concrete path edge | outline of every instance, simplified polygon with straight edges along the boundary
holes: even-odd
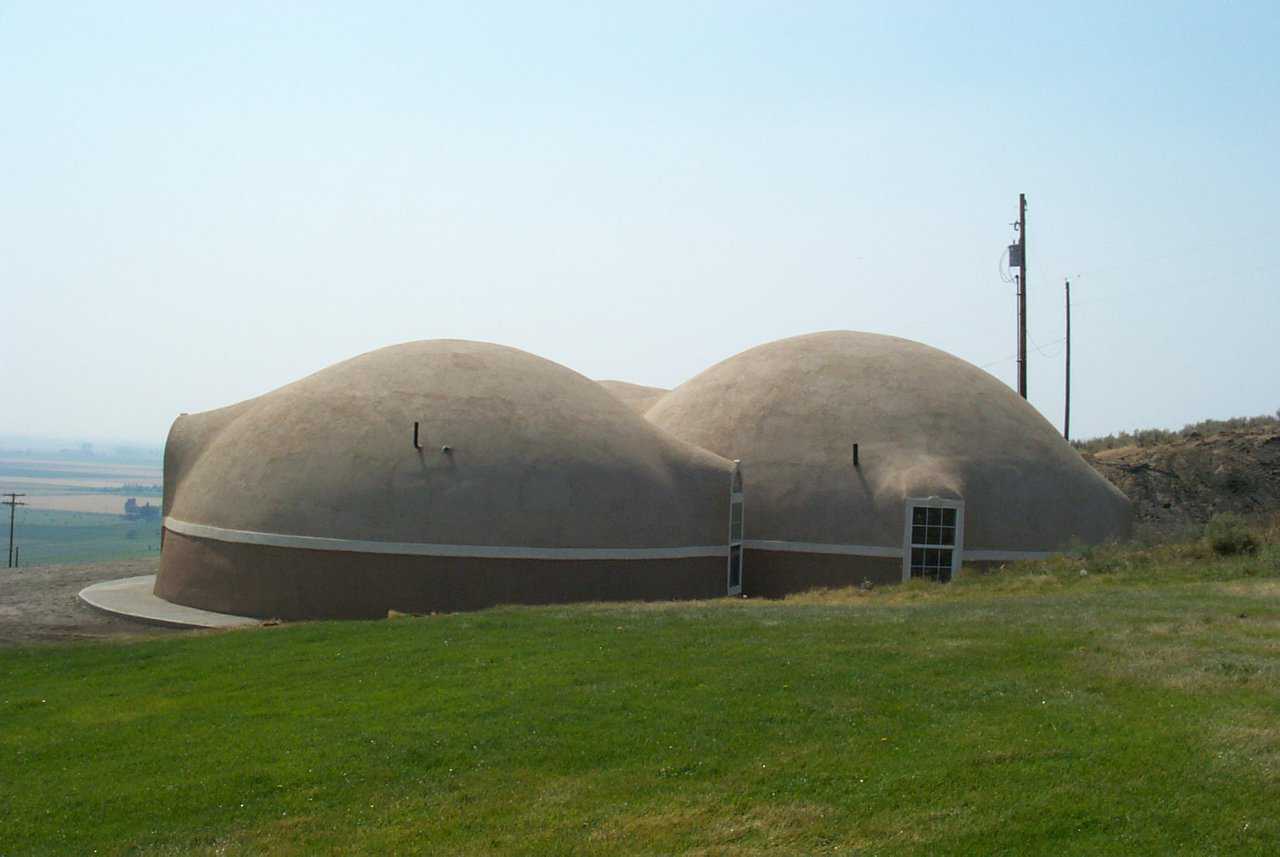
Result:
[[[155,595],[153,591],[156,576],[152,574],[100,582],[87,587],[78,593],[78,598],[88,606],[103,612],[144,623],[182,628],[232,628],[258,626],[263,623],[258,619],[214,612],[174,604]]]

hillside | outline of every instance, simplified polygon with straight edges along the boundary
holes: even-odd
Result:
[[[1178,529],[1202,524],[1217,512],[1232,512],[1248,516],[1280,510],[1280,424],[1273,423],[1207,432],[1196,431],[1194,426],[1181,433],[1169,433],[1155,442],[1135,443],[1092,451],[1081,449],[1084,459],[1128,496],[1134,505],[1135,522],[1163,529]]]

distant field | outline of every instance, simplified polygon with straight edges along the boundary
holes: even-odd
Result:
[[[39,498],[77,494],[144,497],[160,495],[163,481],[163,467],[88,462],[6,458],[0,460],[0,492],[17,492],[26,494],[26,502],[48,508],[80,508],[49,504]],[[122,507],[112,506],[111,510]]]
[[[121,515],[127,498],[131,497],[136,498],[139,505],[144,505],[149,502],[154,506],[159,506],[161,499],[160,494],[149,494],[138,492],[102,493],[30,494],[24,499],[33,510],[38,509],[96,513],[100,514]]]
[[[20,564],[24,566],[81,563],[143,557],[155,554],[159,546],[159,521],[129,521],[119,514],[102,514],[26,507],[18,510],[15,531],[15,543],[20,549]],[[8,509],[4,509],[4,531],[0,538],[7,552]],[[121,498],[94,498],[89,499],[109,499],[123,503]]]
[[[21,565],[78,563],[135,558],[154,553],[159,543],[159,521],[129,521],[122,516],[127,498],[135,497],[140,505],[161,506],[163,475],[161,466],[91,461],[0,457],[0,492],[17,492],[25,495],[17,515],[15,543],[20,546]],[[4,514],[4,540],[7,544],[8,509],[0,509]]]
[[[34,479],[41,480],[52,479],[64,483],[68,482],[90,484],[157,484],[162,482],[162,467],[158,465],[141,465],[71,460],[20,458],[1,458],[0,463],[0,486],[13,479],[29,480]]]

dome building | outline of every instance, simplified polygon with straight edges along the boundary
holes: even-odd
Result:
[[[716,597],[739,592],[773,597],[810,588],[926,578],[949,580],[965,566],[1044,556],[1075,541],[1092,544],[1128,535],[1129,501],[1090,468],[1035,409],[991,375],[942,351],[903,339],[866,333],[826,332],[765,344],[723,361],[670,392],[618,382],[595,382],[558,364],[500,345],[452,340],[413,342],[363,354],[250,401],[176,420],[165,445],[164,544],[153,594],[174,604],[243,616],[286,619],[384,616],[388,610],[419,612],[475,609],[497,604]]]
[[[255,399],[206,413],[177,418],[165,450],[164,543],[154,594],[175,604],[254,617],[300,618],[385,616],[389,609],[411,612],[473,609],[501,603],[712,597],[726,594],[733,463],[666,434],[598,384],[560,365],[511,348],[483,343],[443,340],[396,345],[356,357]]]
[[[949,354],[909,340],[875,334],[841,331],[794,337],[753,348],[713,366],[649,406],[645,418],[672,435],[728,459],[740,459],[746,494],[744,592],[769,597],[815,587],[898,581],[918,576],[948,581],[962,566],[1038,557],[1073,542],[1096,543],[1128,535],[1132,515],[1126,497],[1092,470],[1036,409],[988,373]]]

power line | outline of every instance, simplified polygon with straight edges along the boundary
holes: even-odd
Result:
[[[1170,283],[1168,279],[1150,280],[1140,284],[1131,279],[1123,279],[1115,285],[1107,285],[1107,295],[1073,302],[1073,308],[1105,303],[1111,303],[1126,296],[1157,290],[1167,296],[1171,288],[1176,289],[1181,288],[1201,290],[1221,284],[1221,278],[1213,277]],[[1232,279],[1237,281],[1245,274],[1253,274],[1276,268],[1275,264],[1265,264],[1238,270],[1233,269]],[[1072,273],[1071,278],[1078,280],[1082,275]]]
[[[1005,248],[1001,253],[997,261],[997,273],[1003,283],[1008,284],[1012,284],[1015,282],[1014,277],[1006,273],[1007,267],[1004,263],[1009,256],[1009,249]]]
[[[1042,350],[1067,342],[1065,337],[1059,337],[1043,343],[1036,344],[1035,347],[1048,359],[1055,359],[1062,356],[1062,352],[1050,355]],[[982,364],[978,364],[979,368],[984,369],[1007,362],[1016,358],[1017,354],[1011,354]],[[1145,315],[1135,313],[1108,317],[1112,322],[1130,322],[1136,319],[1146,317]],[[1072,310],[1077,310],[1083,305],[1090,303],[1098,303],[1098,301],[1084,302],[1072,301]],[[1032,339],[1033,344],[1037,341]]]
[[[1046,353],[1045,348],[1061,343],[1064,340],[1060,339],[1049,343],[1045,346],[1038,344],[1034,338],[1029,335],[1027,335],[1032,345],[1039,354],[1047,359],[1055,359],[1061,355],[1062,351],[1060,350],[1052,354]]]
[[[985,369],[1016,359],[1018,355],[1015,353],[987,363],[979,365],[979,368]],[[1044,347],[1051,347],[1063,343],[1066,338],[1060,338],[1049,341],[1042,346],[1037,346],[1037,348]],[[1062,355],[1058,354],[1053,356],[1045,355],[1050,360]]]

